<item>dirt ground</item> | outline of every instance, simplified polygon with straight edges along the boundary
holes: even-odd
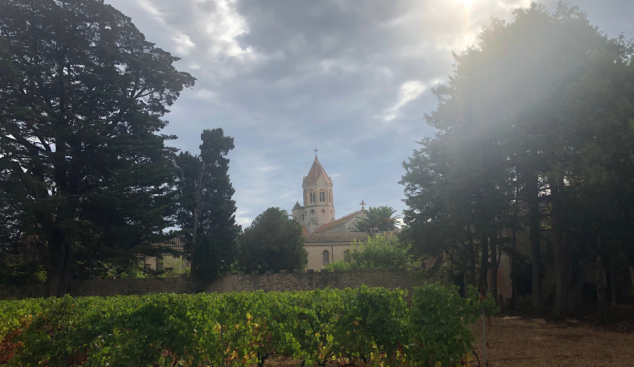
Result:
[[[604,322],[600,323],[591,316],[562,321],[546,320],[537,316],[525,315],[521,316],[505,315],[496,316],[491,319],[491,327],[487,334],[487,356],[490,367],[539,367],[598,367],[623,366],[634,367],[634,304],[619,308],[606,317]],[[477,339],[473,348],[483,363],[482,342],[482,323],[481,319],[472,326],[472,330]],[[282,359],[273,359],[265,363],[265,367],[295,367],[299,365],[298,361]],[[479,366],[475,360],[471,367]]]
[[[569,319],[565,321],[553,322],[539,318],[533,319],[516,316],[492,317],[492,326],[487,336],[489,366],[493,367],[510,366],[516,367],[541,366],[573,366],[577,367],[596,366],[634,366],[634,334],[633,330],[619,331],[619,324],[602,327],[582,321]],[[482,348],[482,321],[480,320],[471,328],[478,340],[474,348],[481,361],[483,357]]]

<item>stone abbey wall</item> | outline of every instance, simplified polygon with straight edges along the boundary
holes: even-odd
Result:
[[[429,281],[424,271],[395,269],[389,270],[331,272],[323,272],[288,273],[246,274],[242,273],[226,275],[219,279],[208,287],[207,292],[216,292],[251,291],[260,290],[267,291],[289,291],[323,289],[327,287],[334,288],[355,288],[364,285],[372,287],[398,288],[410,290]],[[75,296],[95,296],[138,295],[152,293],[188,293],[189,277],[173,277],[171,278],[113,279],[92,279],[77,285],[73,292]],[[0,286],[0,299],[19,299],[37,297],[43,297],[45,293],[44,286],[40,284],[21,288]]]

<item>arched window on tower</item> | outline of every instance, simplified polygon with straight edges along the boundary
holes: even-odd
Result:
[[[330,256],[329,251],[325,250],[323,252],[323,266],[325,266],[329,265],[330,261]]]

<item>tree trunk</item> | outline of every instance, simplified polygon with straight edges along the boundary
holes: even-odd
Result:
[[[530,174],[527,180],[527,196],[529,223],[531,251],[532,259],[532,287],[531,298],[532,306],[538,311],[543,311],[543,299],[542,278],[541,274],[542,268],[540,240],[540,221],[539,198],[539,183],[536,174]]]
[[[475,287],[476,285],[477,258],[476,257],[477,252],[476,251],[475,245],[472,238],[470,239],[471,243],[472,254],[471,259],[470,270],[469,279],[469,283]],[[634,277],[633,280],[634,281]],[[633,283],[634,286],[634,282]]]
[[[70,271],[71,265],[71,251],[70,244],[65,242],[63,246],[64,251],[62,265],[60,271],[60,276],[58,284],[57,295],[59,297],[70,293],[71,279],[71,275]]]
[[[611,306],[616,306],[617,304],[617,277],[616,273],[615,256],[613,251],[610,255],[610,280],[611,302]]]
[[[629,268],[630,272],[632,287],[634,290],[634,267],[631,267]]]
[[[196,256],[193,256],[195,250],[197,245],[198,231],[198,219],[201,206],[202,197],[204,181],[203,179],[204,169],[204,164],[203,164],[199,173],[198,184],[196,190],[196,199],[194,211],[193,235],[192,244],[189,255],[191,260],[190,263],[190,278],[191,282],[190,287],[190,293],[196,293],[197,289],[196,269],[197,263]]]
[[[47,267],[46,271],[47,275],[45,286],[46,290],[45,297],[57,297],[57,292],[59,280],[59,275],[60,265],[62,261],[61,256],[61,252],[56,250],[54,244],[49,244],[49,250],[47,262]]]
[[[567,314],[568,294],[568,286],[570,283],[570,255],[567,250],[564,237],[563,222],[563,206],[560,194],[559,181],[552,176],[549,181],[551,194],[551,203],[552,211],[551,215],[552,225],[552,238],[553,242],[556,271],[556,279],[555,302],[553,312],[556,317],[563,317]]]
[[[596,287],[597,293],[597,312],[599,315],[603,314],[605,307],[606,302],[605,297],[605,289],[603,261],[603,258],[601,254],[600,243],[600,237],[601,236],[597,235],[597,245],[599,252],[597,255],[597,275],[596,273],[597,281]]]
[[[517,296],[516,284],[514,284],[515,273],[515,266],[517,246],[517,229],[518,203],[518,190],[516,187],[515,194],[515,203],[513,216],[512,239],[512,250],[511,255],[509,259],[510,275],[511,281],[511,291],[512,289],[511,299],[509,303],[509,309],[514,309],[515,304]]]
[[[463,274],[464,297],[468,297],[469,293],[468,292],[468,287],[469,283],[468,278],[468,273],[466,270]]]
[[[473,234],[471,231],[470,226],[467,226],[468,235],[470,248],[470,255],[471,253],[470,259],[469,280],[469,284],[476,286],[476,280],[477,258],[477,252],[475,244],[473,238]]]
[[[481,264],[479,286],[481,294],[487,295],[488,288],[488,284],[487,280],[489,256],[488,255],[488,236],[482,236],[481,241]]]
[[[489,287],[490,292],[493,296],[497,304],[498,302],[498,285],[497,276],[499,264],[498,263],[498,259],[497,236],[493,235],[490,239],[491,259],[491,279]]]
[[[46,290],[46,297],[56,297],[60,296],[59,291],[62,284],[62,276],[64,273],[65,262],[64,253],[64,236],[61,230],[53,226],[50,230],[52,234],[50,237],[47,261],[47,277],[45,286]]]

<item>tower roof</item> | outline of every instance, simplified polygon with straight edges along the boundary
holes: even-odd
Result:
[[[302,207],[299,203],[298,200],[293,208],[293,210],[302,209]]]
[[[307,176],[306,175],[306,179],[305,183],[308,184],[312,184],[316,183],[319,177],[319,176],[323,175],[325,180],[327,183],[332,185],[332,182],[330,178],[326,173],[319,161],[317,157],[316,156],[313,164]]]

